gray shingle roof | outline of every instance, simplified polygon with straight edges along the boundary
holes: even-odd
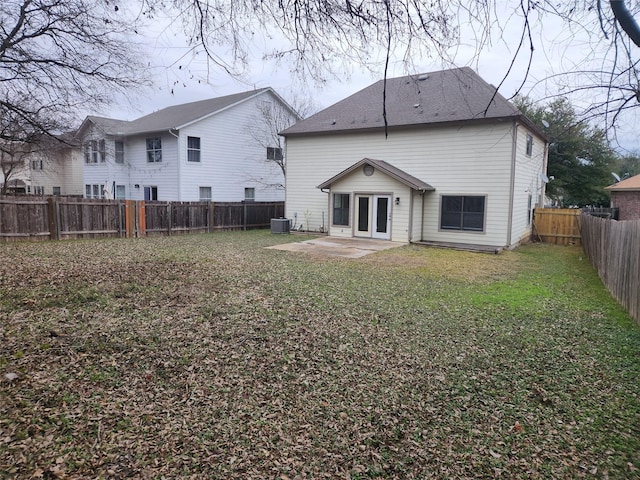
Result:
[[[127,121],[95,116],[90,116],[86,118],[107,133],[113,135],[130,135],[153,132],[165,131],[182,127],[193,122],[225,109],[233,105],[270,89],[270,87],[199,101],[167,107],[132,121]]]
[[[521,117],[519,110],[498,93],[494,96],[495,88],[486,82],[469,67],[459,68],[416,75],[387,79],[386,84],[386,111],[388,126],[393,127],[465,121],[477,119]],[[312,133],[324,133],[384,128],[383,111],[383,99],[384,81],[381,80],[283,131],[284,136]]]
[[[128,134],[132,134],[157,131],[163,131],[184,126],[192,122],[224,109],[236,103],[263,92],[270,88],[264,88],[257,90],[235,94],[194,102],[168,107],[132,121]]]
[[[382,160],[364,158],[316,187],[320,189],[329,188],[333,183],[363,166],[368,164],[413,189],[420,191],[433,191],[435,188],[423,181]]]

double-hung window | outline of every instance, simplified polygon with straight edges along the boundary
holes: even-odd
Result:
[[[114,146],[115,159],[115,163],[120,164],[124,164],[124,141],[118,140],[116,140]]]
[[[147,155],[147,159],[148,163],[153,163],[162,162],[162,150],[161,137],[155,137],[146,139]]]
[[[98,142],[98,155],[100,163],[102,163],[106,162],[106,149],[105,140],[101,138]]]
[[[334,193],[333,196],[333,225],[342,226],[349,226],[350,195],[348,194]]]
[[[94,163],[98,163],[98,140],[91,140],[84,143],[84,151],[85,163],[90,164]]]
[[[201,162],[201,141],[200,137],[195,137],[187,136],[187,160],[190,162]]]
[[[199,189],[199,198],[201,202],[207,202],[211,201],[212,197],[212,188],[210,187],[204,187],[200,186]]]
[[[94,199],[102,198],[103,196],[102,186],[98,184],[88,184],[86,185],[85,186],[85,198],[96,198]]]
[[[527,156],[531,156],[532,155],[533,143],[533,139],[532,135],[528,134],[526,136],[526,154]]]
[[[481,232],[484,231],[485,212],[486,196],[465,196],[443,195],[441,199],[441,205],[440,228],[443,230],[457,230]]]

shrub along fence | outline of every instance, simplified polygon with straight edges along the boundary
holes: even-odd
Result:
[[[148,235],[169,235],[193,232],[210,232],[216,230],[259,228],[269,228],[271,219],[284,216],[284,202],[150,202],[126,200],[106,200],[58,197],[12,196],[0,196],[0,240],[47,240],[100,237],[140,237]]]
[[[581,215],[581,224],[582,242],[584,250],[591,263],[596,269],[605,286],[637,322],[640,323],[640,221],[616,221],[585,214]]]

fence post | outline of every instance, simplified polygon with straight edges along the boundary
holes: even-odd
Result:
[[[209,202],[209,221],[207,227],[210,234],[213,230],[215,225],[215,221],[214,213],[215,205],[213,202]]]
[[[146,212],[145,201],[139,201],[138,204],[138,237],[146,237]]]
[[[134,200],[125,200],[125,216],[126,238],[132,238],[134,234],[135,226],[135,219]]]
[[[122,210],[123,204],[120,202],[117,203],[118,217],[118,235],[121,239],[123,235],[123,225]]]
[[[168,236],[171,236],[172,226],[172,203],[168,201],[166,208],[167,210]]]
[[[54,197],[49,197],[47,201],[48,205],[48,220],[50,236],[50,240],[59,240],[59,221],[57,213],[57,203]]]
[[[243,203],[243,230],[245,230],[246,232],[247,224],[247,202],[246,199]]]

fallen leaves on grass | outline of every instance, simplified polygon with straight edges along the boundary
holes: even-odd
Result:
[[[640,366],[632,350],[638,331],[610,324],[604,315],[585,314],[550,298],[539,299],[554,305],[554,318],[531,306],[480,309],[470,297],[498,280],[503,286],[520,274],[504,267],[505,257],[482,255],[464,257],[468,271],[488,270],[494,274],[460,279],[411,266],[450,264],[450,251],[401,249],[357,261],[311,258],[262,249],[275,239],[261,232],[168,238],[9,245],[0,252],[0,372],[18,374],[18,380],[0,382],[0,469],[7,478],[287,478],[578,478],[597,475],[620,479],[633,473],[638,463],[639,400],[633,392]],[[510,256],[535,284],[541,267],[511,251]]]

